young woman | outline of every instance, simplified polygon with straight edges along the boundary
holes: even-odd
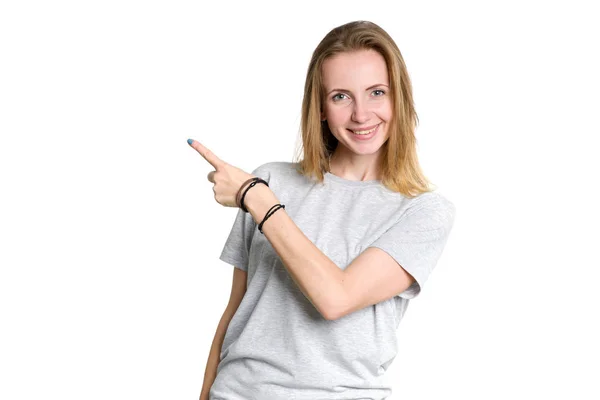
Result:
[[[359,21],[339,26],[328,33],[314,51],[307,73],[302,111],[303,159],[297,162],[271,162],[261,165],[249,174],[223,161],[196,140],[187,141],[216,169],[207,175],[214,184],[215,201],[225,206],[241,207],[219,259],[234,266],[231,298],[218,327],[207,364],[201,400],[383,399],[391,395],[391,387],[383,375],[398,353],[396,330],[411,299],[417,296],[442,253],[454,221],[455,207],[448,199],[432,190],[420,169],[416,153],[415,127],[418,119],[413,106],[411,83],[401,53],[391,37],[374,23]]]

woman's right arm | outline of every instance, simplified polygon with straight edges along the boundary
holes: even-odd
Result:
[[[247,276],[247,272],[234,266],[232,287],[229,302],[221,318],[216,330],[210,351],[204,374],[204,380],[200,396],[200,400],[209,400],[209,395],[210,389],[216,377],[224,337],[230,321],[237,310],[241,302],[246,291]]]

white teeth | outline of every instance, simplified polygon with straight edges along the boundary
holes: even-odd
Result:
[[[353,131],[354,134],[361,135],[366,135],[371,133],[377,129],[377,126],[370,130],[364,131]]]

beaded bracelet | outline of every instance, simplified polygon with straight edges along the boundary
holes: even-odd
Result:
[[[281,204],[277,204],[273,206],[272,206],[266,214],[263,220],[259,225],[258,228],[260,232],[260,233],[264,235],[263,230],[262,232],[262,227],[266,220],[278,210],[282,208],[285,209],[285,205]]]

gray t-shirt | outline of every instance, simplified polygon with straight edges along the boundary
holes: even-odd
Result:
[[[296,170],[297,163],[283,162],[270,162],[257,167],[251,174],[263,178],[285,208],[276,212],[286,212],[304,234],[340,268],[344,269],[368,247],[379,247],[392,257],[417,280],[410,288],[390,299],[354,312],[335,320],[326,320],[307,299],[293,280],[265,235],[261,234],[251,215],[239,210],[219,259],[248,272],[247,291],[226,331],[216,378],[210,390],[210,400],[271,400],[384,399],[391,395],[391,386],[383,375],[398,353],[396,331],[411,298],[418,294],[441,255],[454,221],[455,207],[449,200],[435,192],[424,193],[412,199],[387,189],[378,181],[350,181],[327,172],[323,184],[305,177]]]

